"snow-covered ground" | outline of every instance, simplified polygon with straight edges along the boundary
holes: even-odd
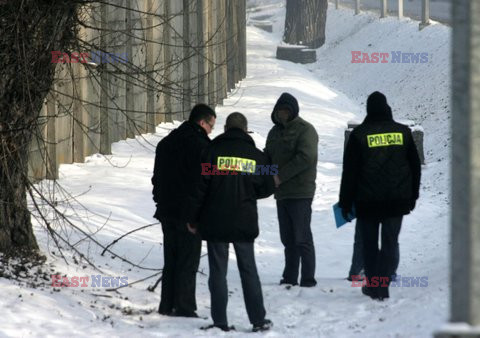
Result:
[[[448,319],[449,187],[449,139],[450,28],[435,24],[418,32],[418,21],[386,19],[380,21],[370,14],[354,16],[351,10],[328,10],[327,43],[317,50],[317,64],[305,66],[274,59],[276,46],[280,43],[284,12],[284,6],[271,6],[264,10],[275,17],[274,33],[270,34],[252,27],[248,28],[248,73],[235,92],[217,108],[218,118],[213,137],[221,132],[226,117],[230,112],[239,111],[246,115],[258,147],[263,148],[266,136],[272,125],[270,114],[275,101],[282,92],[287,91],[298,97],[301,115],[315,126],[320,137],[317,186],[313,207],[312,227],[316,249],[318,286],[310,289],[295,287],[288,290],[278,285],[283,266],[283,248],[280,242],[274,198],[259,201],[260,235],[256,242],[256,255],[268,317],[274,322],[274,327],[265,336],[348,337],[356,335],[386,337],[426,337]],[[428,287],[391,287],[391,298],[384,302],[375,302],[361,294],[360,288],[351,286],[346,280],[352,254],[354,226],[349,224],[340,229],[335,228],[331,207],[337,200],[341,172],[344,130],[349,119],[363,119],[366,96],[374,90],[385,92],[396,118],[413,120],[425,129],[426,164],[423,168],[421,195],[415,211],[405,219],[400,238],[401,259],[398,274],[408,277],[428,277]],[[10,280],[0,279],[1,296],[0,336],[177,336],[246,335],[251,329],[244,307],[238,270],[232,253],[228,278],[231,294],[228,310],[229,322],[237,327],[237,332],[203,331],[198,328],[211,320],[163,317],[157,313],[160,287],[153,293],[146,290],[159,275],[111,293],[103,287],[51,288],[49,279],[43,287],[32,288]],[[58,208],[68,210],[72,220],[105,246],[123,233],[154,222],[150,183],[156,143],[179,123],[159,125],[155,134],[119,142],[112,146],[113,155],[107,158],[97,155],[88,158],[85,163],[61,166],[59,184],[77,200],[57,192]],[[35,232],[42,251],[47,255],[49,272],[70,277],[94,275],[128,277],[129,284],[153,275],[163,266],[161,227],[155,225],[127,236],[110,248],[112,252],[146,269],[133,266],[108,253],[101,257],[102,250],[89,240],[80,241],[76,247],[101,269],[102,274],[88,266],[86,260],[68,250],[63,253],[69,258],[75,257],[77,264],[66,265],[54,244],[41,227],[35,224]],[[429,62],[422,64],[351,64],[351,50],[374,52],[429,52]],[[201,261],[197,288],[198,314],[209,318],[208,265],[205,256]],[[65,227],[59,230],[73,241],[82,237],[77,232]],[[44,181],[43,188],[52,190],[53,182]],[[77,212],[71,212],[70,203]]]

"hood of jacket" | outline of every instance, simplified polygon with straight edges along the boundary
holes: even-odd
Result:
[[[364,121],[366,122],[385,121],[389,121],[393,120],[392,112],[391,108],[388,104],[385,95],[380,92],[376,91],[369,95],[367,102],[366,109],[367,111],[367,115]]]
[[[299,107],[297,99],[292,95],[288,93],[282,93],[278,100],[277,101],[273,109],[271,116],[273,123],[277,125],[281,125],[280,121],[276,118],[276,111],[280,109],[286,109],[290,112],[289,121],[293,120],[295,117],[299,116]]]

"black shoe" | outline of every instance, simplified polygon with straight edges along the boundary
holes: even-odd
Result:
[[[349,275],[346,279],[349,281],[353,281],[352,275],[353,276],[358,276],[356,280],[354,281],[363,281],[365,277],[364,271],[362,270],[358,273],[350,273]]]
[[[213,328],[217,328],[221,329],[221,330],[226,332],[231,331],[235,331],[235,327],[233,326],[223,325],[209,324],[211,325],[204,326],[199,329],[204,330],[208,330]]]
[[[273,323],[272,321],[268,319],[264,319],[261,323],[255,324],[253,325],[252,332],[268,331],[272,326],[273,328]]]
[[[382,301],[389,298],[389,288],[387,287],[379,287],[377,293],[377,299],[381,301]]]
[[[279,283],[280,285],[284,285],[286,284],[294,286],[299,284],[295,281],[294,282],[288,281],[282,278]]]
[[[160,315],[169,316],[173,316],[174,310],[170,310],[162,309],[159,308],[158,312]]]
[[[317,285],[317,283],[315,279],[311,280],[305,281],[302,281],[300,284],[301,287],[313,287]]]
[[[363,286],[361,289],[363,294],[372,298],[373,299],[378,299],[377,290],[377,288],[370,288],[372,287]]]
[[[181,311],[175,310],[171,312],[170,316],[181,317],[199,318],[198,314],[194,311]]]

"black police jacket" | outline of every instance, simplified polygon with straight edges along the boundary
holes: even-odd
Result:
[[[221,242],[252,242],[259,234],[257,206],[256,200],[270,196],[274,190],[273,174],[278,173],[278,169],[270,167],[266,155],[255,147],[253,139],[246,133],[239,129],[232,128],[215,138],[207,148],[202,159],[202,178],[197,190],[190,201],[189,216],[190,223],[196,223],[203,240]]]
[[[340,207],[349,210],[355,205],[357,216],[392,217],[408,214],[414,207],[419,195],[419,191],[421,172],[420,160],[413,139],[411,131],[408,127],[394,121],[391,115],[391,110],[380,116],[367,116],[363,123],[354,129],[350,135],[344,154],[343,169],[340,192]]]

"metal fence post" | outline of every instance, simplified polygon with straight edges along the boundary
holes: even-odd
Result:
[[[422,29],[430,24],[429,15],[430,17],[430,0],[422,0],[422,21],[419,25],[419,29],[421,30]]]
[[[379,17],[384,18],[387,16],[387,0],[380,0],[381,4],[381,16]]]

